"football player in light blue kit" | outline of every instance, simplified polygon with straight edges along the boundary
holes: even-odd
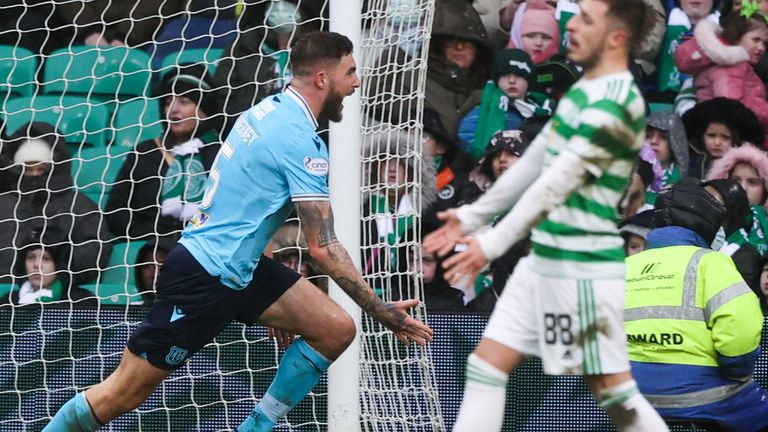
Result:
[[[168,255],[158,277],[157,299],[144,321],[131,336],[117,370],[103,382],[75,396],[59,410],[44,431],[93,431],[120,415],[138,407],[170,373],[222,331],[232,321],[264,324],[282,335],[301,335],[286,351],[275,378],[264,397],[237,430],[241,432],[267,431],[308,393],[331,364],[351,342],[357,333],[352,319],[325,294],[294,271],[262,255],[264,247],[294,207],[297,212],[313,259],[361,308],[392,331],[403,343],[431,341],[432,329],[408,315],[405,310],[418,304],[417,300],[383,303],[363,280],[335,236],[328,194],[328,151],[316,132],[318,116],[340,121],[343,99],[359,86],[350,40],[333,32],[314,32],[297,41],[290,54],[294,79],[284,93],[267,98],[240,116],[220,151],[210,173],[204,197],[196,215],[184,231],[180,244]]]

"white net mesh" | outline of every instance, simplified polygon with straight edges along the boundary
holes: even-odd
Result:
[[[160,0],[118,1],[0,0],[0,116],[4,122],[0,161],[0,305],[0,407],[0,430],[40,430],[67,399],[108,376],[116,365],[129,334],[143,320],[159,266],[202,197],[202,185],[218,148],[220,133],[229,130],[235,117],[260,99],[281,90],[290,78],[288,47],[300,35],[313,29],[328,29],[328,0]],[[370,1],[363,16],[366,37],[357,50],[364,90],[363,109],[367,116],[382,108],[415,115],[400,120],[364,125],[364,168],[404,164],[409,167],[396,197],[408,196],[412,206],[404,211],[402,236],[389,241],[370,232],[377,215],[363,212],[364,256],[375,249],[386,250],[366,273],[385,298],[421,297],[420,270],[420,117],[426,58],[418,46],[427,45],[434,0]],[[105,430],[230,430],[237,426],[266,391],[282,354],[261,328],[232,325],[164,383],[141,408],[112,422]],[[361,365],[361,399],[364,430],[443,430],[428,349],[402,347],[375,322],[365,319]],[[278,259],[294,267],[323,288],[328,278],[314,273],[294,218],[276,235],[270,248]],[[327,386],[324,378],[311,394],[278,425],[278,430],[327,430]],[[380,82],[393,74],[406,74],[416,92],[400,98]],[[389,196],[386,182],[367,176],[363,189],[364,205],[370,207],[370,196]],[[198,107],[185,112],[183,96]],[[395,53],[419,53],[402,61]],[[423,307],[415,314],[425,320]]]
[[[362,241],[364,274],[368,282],[388,301],[423,297],[423,286],[421,282],[421,212],[423,205],[422,182],[424,173],[433,168],[422,158],[421,121],[428,49],[434,1],[369,1],[369,8],[362,17],[367,34],[362,42],[363,114],[366,119],[362,134]],[[407,349],[401,345],[373,319],[363,316],[364,333],[361,350],[361,386],[363,426],[366,431],[432,431],[445,430],[441,414],[429,350],[417,346]],[[423,307],[416,310],[416,316],[424,321],[425,313]]]

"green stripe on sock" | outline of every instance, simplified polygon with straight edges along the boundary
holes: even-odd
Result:
[[[468,364],[467,367],[466,377],[467,381],[471,381],[498,387],[506,387],[506,380],[496,377],[490,374],[471,364]]]
[[[638,387],[634,386],[633,387],[617,395],[603,399],[599,400],[599,406],[603,408],[608,408],[612,406],[620,405],[632,397],[639,393]]]

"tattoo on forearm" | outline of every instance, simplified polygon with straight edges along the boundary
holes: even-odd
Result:
[[[320,227],[318,235],[318,242],[320,246],[327,246],[333,243],[338,243],[338,240],[335,234],[334,225],[334,221],[333,214],[329,212],[329,214],[322,217],[320,223]]]
[[[324,262],[318,262],[323,272],[329,275],[339,286],[350,297],[367,313],[390,329],[396,331],[401,329],[407,316],[394,305],[382,301],[367,285],[354,266],[345,248],[339,243],[334,230],[334,221],[332,212],[329,205],[310,202],[296,203],[296,209],[302,222],[305,226],[304,231],[309,241],[326,250],[328,255]],[[316,242],[309,239],[313,237]]]
[[[300,216],[302,223],[307,225],[305,232],[308,236],[315,236],[319,247],[325,247],[333,243],[338,242],[334,228],[334,220],[332,212],[329,205],[323,205],[323,209],[314,202],[296,203],[296,209]]]

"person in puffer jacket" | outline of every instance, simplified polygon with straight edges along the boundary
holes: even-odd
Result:
[[[768,38],[768,24],[762,15],[756,13],[747,18],[738,12],[733,12],[725,18],[722,29],[716,24],[709,21],[701,21],[696,27],[693,38],[683,43],[677,50],[675,55],[677,66],[681,72],[695,74],[693,83],[697,90],[697,95],[699,102],[721,97],[738,100],[755,113],[764,127],[768,126],[768,104],[765,87],[753,68],[761,59],[765,51],[765,43]],[[761,142],[763,146],[768,148],[768,142]]]

